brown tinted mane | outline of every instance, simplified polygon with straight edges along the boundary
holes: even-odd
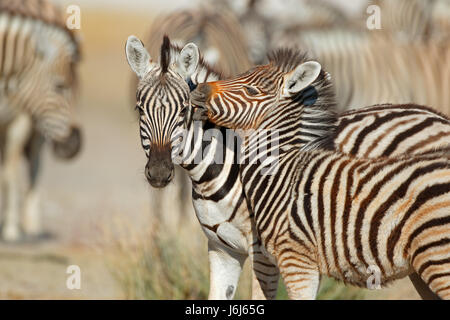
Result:
[[[268,59],[270,63],[278,68],[284,72],[289,72],[291,71],[300,64],[309,61],[307,54],[290,48],[282,48],[274,51],[268,54]]]

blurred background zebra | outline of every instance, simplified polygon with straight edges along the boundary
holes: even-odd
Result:
[[[247,43],[248,54],[252,63],[256,65],[265,63],[267,61],[266,57],[272,43],[277,41],[278,33],[283,32],[298,33],[304,30],[329,28],[334,27],[354,24],[348,16],[341,8],[329,2],[321,0],[289,0],[281,1],[259,0],[220,0],[219,5],[225,10],[231,10],[239,20]]]
[[[371,0],[368,4],[379,6],[382,17],[382,30],[386,35],[394,37],[397,41],[424,41],[440,39],[444,39],[448,40],[449,35],[450,1],[446,0]]]
[[[2,209],[3,213],[2,238],[8,241],[17,241],[23,233],[30,236],[38,236],[41,231],[39,216],[39,200],[37,192],[37,180],[39,172],[39,158],[44,141],[48,140],[52,145],[56,156],[65,159],[71,158],[79,152],[81,140],[80,130],[72,114],[77,81],[76,69],[80,56],[78,41],[73,33],[66,28],[62,13],[51,2],[34,0],[1,0],[0,5],[0,143],[2,166],[2,186],[3,194]],[[22,182],[21,161],[26,158],[26,178]]]
[[[446,10],[440,10],[440,17],[437,13],[438,5],[444,6],[449,4],[447,0],[425,1],[416,0],[410,1],[395,0],[381,1],[368,2],[368,6],[374,4],[379,5],[381,24],[381,29],[369,30],[366,26],[366,20],[362,19],[354,24],[330,29],[316,29],[293,33],[288,30],[283,30],[275,37],[271,47],[289,46],[296,47],[308,52],[320,62],[331,73],[338,100],[338,109],[341,111],[379,103],[407,103],[412,102],[431,106],[444,113],[450,114],[450,95],[448,91],[450,80],[450,44],[448,40],[450,29],[441,22]]]

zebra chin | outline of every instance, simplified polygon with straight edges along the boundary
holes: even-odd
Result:
[[[145,168],[145,175],[149,183],[152,187],[160,189],[166,187],[173,180],[174,176],[174,165],[172,161],[171,152],[171,146],[164,146],[162,147],[155,147],[151,149],[152,151],[149,156],[147,164]]]
[[[72,159],[80,152],[82,143],[81,130],[77,127],[73,127],[70,134],[68,138],[63,141],[53,141],[53,152],[55,156],[61,159],[68,160]]]

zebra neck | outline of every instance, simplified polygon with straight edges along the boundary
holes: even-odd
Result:
[[[336,104],[335,103],[334,94],[318,94],[314,87],[303,91],[288,101],[279,102],[275,105],[256,131],[250,135],[251,139],[246,139],[245,149],[255,149],[255,143],[260,143],[261,139],[253,139],[257,136],[268,137],[266,142],[274,145],[278,145],[280,149],[280,154],[293,149],[305,151],[319,148],[328,149],[334,149],[334,137],[338,121],[338,117],[335,111]]]
[[[209,122],[194,121],[188,128],[186,132],[181,165],[187,172],[193,182],[200,181],[205,172],[209,170],[213,167],[219,167],[223,166],[232,152],[226,145],[227,131],[225,128],[216,126]]]

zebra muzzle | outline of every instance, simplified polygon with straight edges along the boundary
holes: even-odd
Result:
[[[172,161],[171,152],[171,148],[168,146],[160,148],[154,148],[152,152],[150,153],[148,162],[145,168],[145,175],[150,185],[156,188],[163,188],[167,186],[173,179],[174,175],[174,166]]]
[[[53,151],[55,155],[59,158],[68,160],[73,158],[80,152],[82,143],[81,130],[77,127],[72,127],[70,134],[64,141],[53,141]]]

